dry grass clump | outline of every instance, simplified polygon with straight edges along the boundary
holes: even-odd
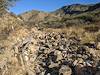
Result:
[[[99,30],[95,25],[94,29],[93,26],[89,26],[85,27],[72,27],[66,28],[52,29],[53,28],[44,29],[44,31],[48,32],[52,32],[65,33],[67,37],[76,36],[80,38],[82,43],[84,43],[95,42],[96,40],[100,40],[99,38],[100,38],[99,34],[100,36],[100,31]],[[85,30],[85,28],[86,28],[86,29]]]
[[[100,32],[97,34],[96,41],[100,42]]]
[[[91,26],[90,24],[89,26],[85,26],[84,29],[88,32],[98,32],[100,28],[99,26],[93,25]]]

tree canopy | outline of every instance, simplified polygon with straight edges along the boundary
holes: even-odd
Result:
[[[16,1],[19,1],[17,0],[0,0],[0,10],[8,9],[9,6],[13,6],[14,5]]]

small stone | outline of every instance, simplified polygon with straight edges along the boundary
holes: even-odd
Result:
[[[53,46],[57,46],[57,43],[55,42],[54,41]]]
[[[78,60],[75,60],[73,63],[74,67],[75,66],[78,64]]]
[[[47,48],[43,47],[39,47],[40,52],[41,51],[43,51]]]
[[[57,51],[59,50],[55,51],[55,55],[57,56],[57,60],[56,61],[62,60],[63,58],[61,51]]]
[[[77,54],[77,57],[81,58],[83,56],[81,54]]]
[[[72,75],[72,71],[70,67],[65,65],[62,65],[59,71],[60,74],[58,75]]]
[[[50,75],[50,73],[46,74],[49,75]]]
[[[100,51],[100,42],[98,42],[97,46],[97,50],[98,48]]]
[[[79,58],[78,62],[79,64],[84,63],[84,60],[81,58]]]
[[[0,47],[0,54],[3,54],[5,50],[5,48],[4,47]]]
[[[29,60],[28,56],[24,56],[26,62],[27,61]]]
[[[64,50],[63,45],[59,47],[60,50]]]
[[[52,63],[49,65],[49,68],[58,67],[60,65],[57,63],[50,62]]]
[[[88,60],[85,62],[87,66],[91,66],[92,67],[93,62],[89,60]]]

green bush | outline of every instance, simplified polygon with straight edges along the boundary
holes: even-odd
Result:
[[[92,16],[86,15],[82,15],[84,16],[80,16],[77,18],[85,20],[86,21],[93,22],[94,20]]]

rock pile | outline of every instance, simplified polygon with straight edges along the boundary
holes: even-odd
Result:
[[[1,58],[0,61],[0,69],[1,75],[98,75],[100,74],[100,54],[99,41],[98,43],[92,42],[94,43],[83,44],[81,43],[81,39],[75,35],[76,36],[68,36],[64,33],[54,32],[40,32],[36,30],[33,30],[35,31],[29,33],[25,32],[26,36],[21,36],[23,35],[18,36],[16,33],[16,36],[13,36],[13,39],[14,37],[19,38],[20,36],[20,40],[14,41],[14,43],[12,43],[14,39],[11,41],[12,44],[9,43],[10,45],[9,51],[8,49],[6,53],[3,47],[0,47],[1,52],[0,53],[6,54],[7,55],[6,59],[3,59],[1,63]],[[13,34],[15,35],[15,33]],[[16,74],[15,73],[16,71]]]
[[[100,63],[99,59],[99,55],[95,55],[95,52],[99,52],[99,50],[96,50],[94,47],[90,48],[89,46],[81,44],[80,42],[81,40],[77,37],[76,36],[72,37],[68,37],[66,38],[65,34],[61,33],[45,33],[45,36],[40,38],[38,43],[39,47],[39,49],[37,51],[37,58],[35,62],[36,62],[35,67],[35,69],[34,69],[36,73],[36,75],[96,75],[96,72],[99,72],[100,68],[99,70],[100,64],[98,63]]]

